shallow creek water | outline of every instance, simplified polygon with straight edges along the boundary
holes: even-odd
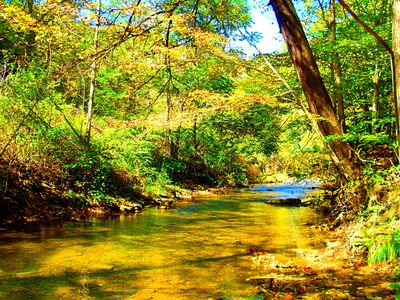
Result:
[[[0,299],[260,299],[250,279],[260,272],[252,261],[252,251],[267,251],[289,262],[300,259],[295,251],[303,249],[316,249],[324,247],[323,236],[307,225],[321,223],[321,216],[309,207],[278,207],[263,203],[267,197],[293,198],[312,191],[307,186],[293,185],[260,185],[248,190],[233,191],[226,195],[183,202],[168,210],[150,208],[140,214],[105,220],[93,218],[81,223],[65,223],[22,232],[18,231],[0,230]]]

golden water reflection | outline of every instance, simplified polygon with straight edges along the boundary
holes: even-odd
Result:
[[[323,246],[323,235],[305,224],[318,224],[322,218],[312,209],[304,207],[276,207],[265,204],[262,200],[269,194],[264,191],[240,191],[227,195],[182,203],[172,210],[147,209],[142,215],[122,216],[118,219],[106,220],[91,219],[83,223],[68,223],[50,227],[43,227],[36,231],[28,232],[0,231],[0,299],[259,299],[254,288],[247,279],[260,273],[252,264],[251,253],[254,249],[270,252],[288,261],[299,259],[293,250],[318,248]]]

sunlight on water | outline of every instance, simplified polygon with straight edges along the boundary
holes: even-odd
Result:
[[[170,210],[148,209],[140,215],[122,216],[118,219],[106,220],[91,219],[82,223],[67,223],[30,232],[20,232],[0,231],[0,299],[259,299],[254,288],[246,279],[259,274],[252,261],[252,251],[268,251],[289,261],[298,259],[294,250],[323,247],[322,236],[304,224],[318,224],[322,218],[309,207],[276,207],[264,203],[265,197],[289,197],[304,190],[304,186],[293,185],[289,186],[276,185],[272,191],[264,185],[248,191],[239,191],[226,195],[183,203]]]

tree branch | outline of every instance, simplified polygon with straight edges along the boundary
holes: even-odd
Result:
[[[358,23],[369,33],[392,55],[394,55],[393,50],[389,44],[377,33],[370,27],[359,17],[354,12],[347,3],[342,0],[338,0],[338,1],[342,6]]]

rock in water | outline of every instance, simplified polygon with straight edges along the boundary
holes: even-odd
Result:
[[[290,206],[300,206],[302,202],[301,203],[301,199],[297,198],[284,198],[280,199],[268,199],[263,203],[275,205]]]

